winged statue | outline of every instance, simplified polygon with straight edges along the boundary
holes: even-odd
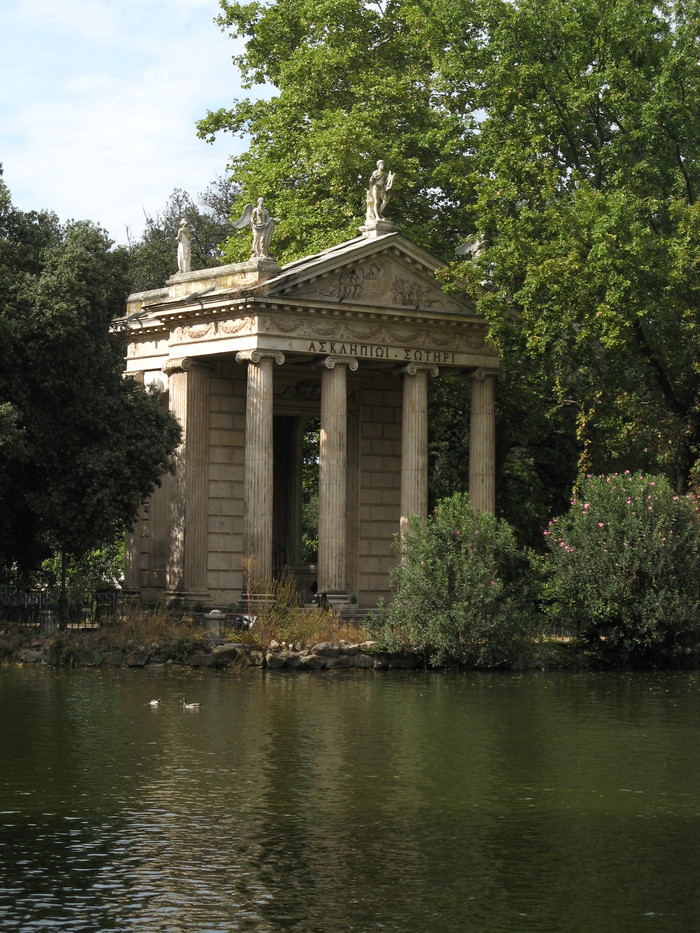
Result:
[[[255,207],[251,203],[247,203],[242,214],[232,225],[234,229],[241,229],[249,225],[252,227],[253,235],[251,259],[262,258],[271,258],[269,250],[271,237],[274,231],[276,224],[280,222],[279,218],[272,217],[264,204],[264,198],[259,198]]]

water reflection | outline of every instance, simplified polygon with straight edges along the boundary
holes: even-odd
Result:
[[[499,675],[344,672],[340,674],[113,672],[0,668],[0,721],[6,760],[0,776],[0,923],[3,930],[144,931],[159,933],[214,931],[505,931],[689,931],[700,929],[698,824],[700,820],[698,679],[694,674]],[[183,694],[202,703],[200,710],[183,710],[177,701]],[[158,708],[148,706],[153,695],[164,697]]]

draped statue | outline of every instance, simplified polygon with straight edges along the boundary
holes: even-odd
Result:
[[[182,273],[191,271],[191,254],[192,232],[186,219],[182,217],[177,235],[177,253],[178,271]]]
[[[264,258],[272,258],[269,251],[271,237],[275,229],[276,224],[280,222],[279,218],[272,217],[264,204],[264,198],[259,198],[255,207],[251,204],[247,204],[240,218],[233,223],[234,229],[241,229],[249,224],[252,228],[253,235],[251,259]]]

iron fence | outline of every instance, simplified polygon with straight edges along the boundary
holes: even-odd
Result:
[[[71,628],[96,628],[114,620],[122,615],[124,604],[124,597],[119,592],[104,592],[94,593],[89,599],[78,602],[68,600],[62,604],[61,600],[55,593],[43,592],[27,592],[23,593],[0,593],[0,623],[7,625],[17,625],[30,627],[55,626],[63,624]]]

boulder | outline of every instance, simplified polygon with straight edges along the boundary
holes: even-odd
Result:
[[[211,653],[217,661],[230,660],[234,660],[240,655],[241,646],[233,643],[224,643],[224,644],[213,646]]]
[[[325,658],[325,669],[331,670],[340,669],[347,669],[355,667],[355,658],[351,655],[342,654],[338,657],[334,658]]]
[[[370,654],[359,653],[353,656],[354,668],[367,669],[373,668],[374,664],[374,657]]]
[[[314,654],[308,654],[301,656],[299,665],[301,669],[316,670],[325,669],[326,665],[327,659],[321,656]]]
[[[41,652],[41,663],[52,666],[58,665],[59,661],[59,654],[55,642],[52,640],[48,640],[42,645]]]
[[[213,653],[196,652],[188,657],[185,662],[188,666],[199,668],[213,667],[217,660]]]
[[[141,647],[137,647],[129,652],[126,659],[126,663],[128,667],[145,667],[150,658],[150,652],[148,649]]]
[[[120,649],[112,649],[107,652],[105,656],[105,663],[111,666],[119,667],[123,665],[125,657],[124,652]]]
[[[338,658],[341,654],[341,649],[339,645],[331,642],[321,642],[312,647],[313,654],[319,657],[332,658]]]

